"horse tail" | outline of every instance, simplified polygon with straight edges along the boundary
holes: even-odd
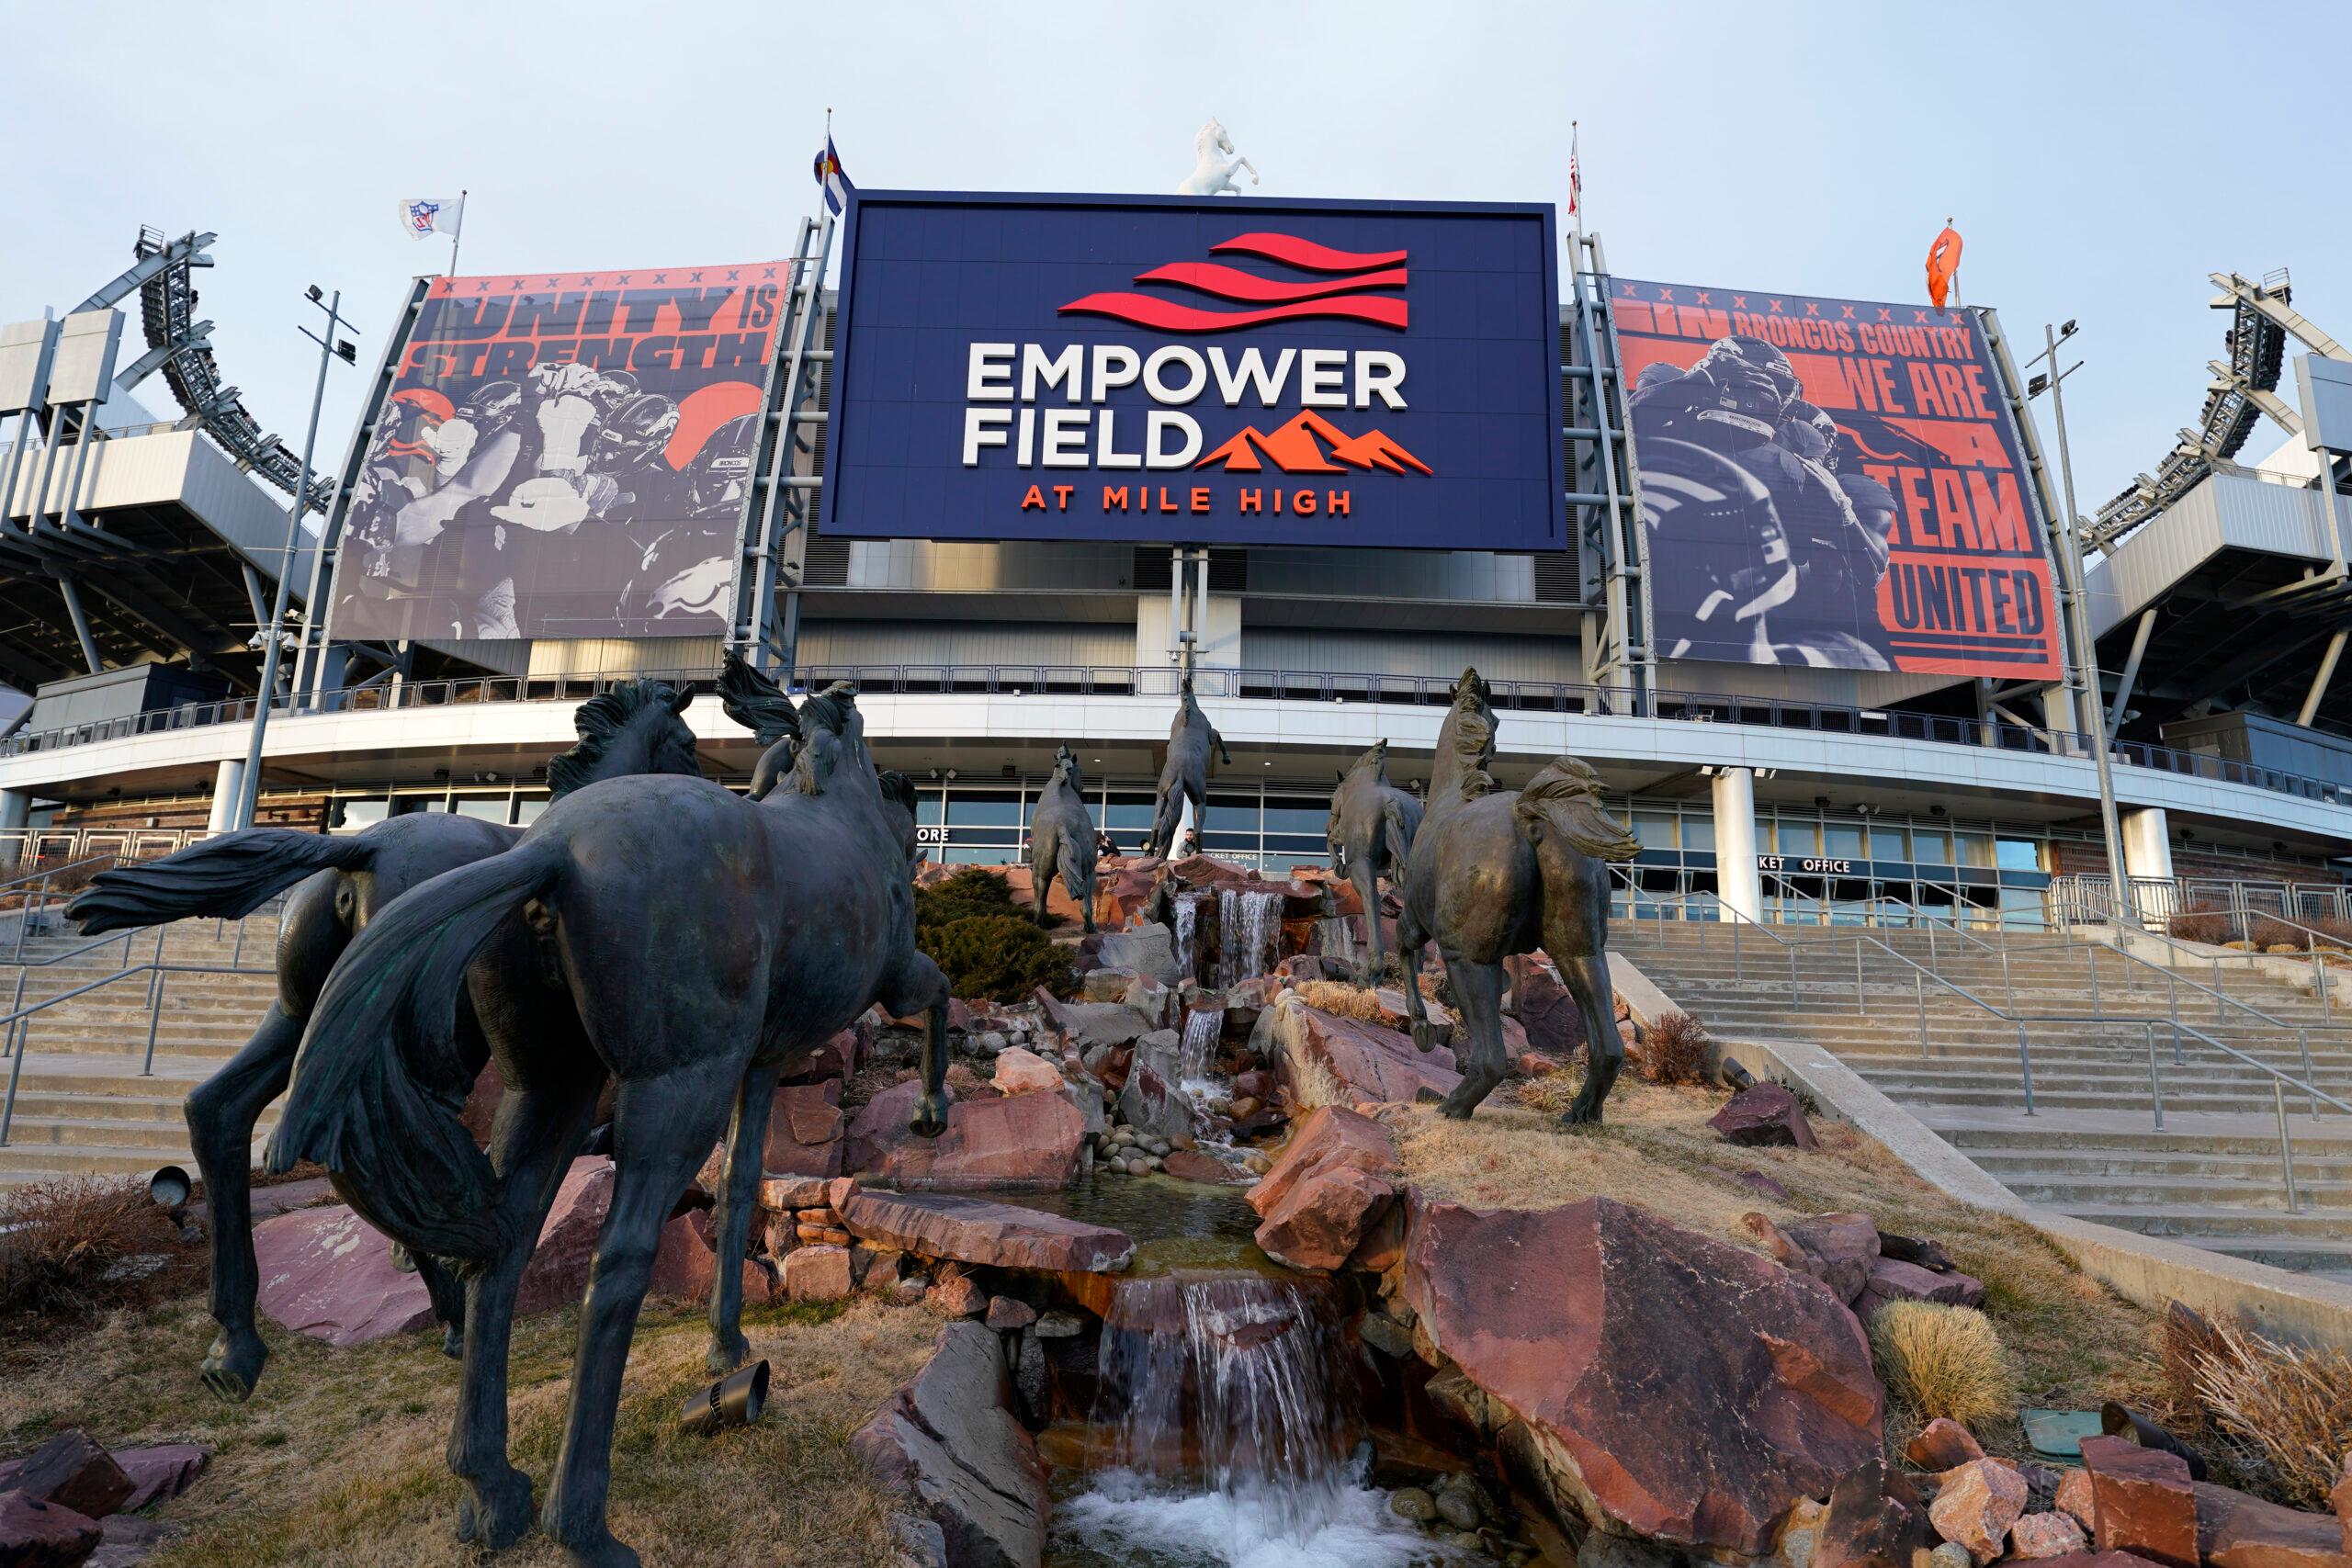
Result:
[[[1074,900],[1083,901],[1088,896],[1084,882],[1087,868],[1091,863],[1090,858],[1082,858],[1083,852],[1091,848],[1091,840],[1081,843],[1081,829],[1075,823],[1065,821],[1057,827],[1058,868],[1066,889]]]
[[[268,1150],[269,1169],[282,1173],[301,1159],[316,1159],[337,1177],[336,1189],[376,1227],[413,1249],[448,1259],[463,1273],[476,1272],[503,1251],[507,1225],[495,1198],[497,1178],[456,1115],[471,1081],[456,1034],[457,1002],[467,967],[503,920],[526,900],[549,893],[571,864],[567,845],[551,837],[435,876],[391,902],[368,923],[336,966],[312,1011],[283,1114]]]
[[[368,866],[375,848],[362,837],[339,837],[277,828],[239,830],[196,844],[153,863],[119,866],[98,874],[65,911],[88,934],[155,925],[188,917],[242,918],[274,896],[322,870],[358,871]]]
[[[1406,824],[1402,807],[1396,799],[1389,797],[1382,800],[1382,827],[1391,884],[1400,900],[1407,897],[1407,865],[1410,851],[1411,835]],[[1368,918],[1377,919],[1377,910],[1367,911]]]

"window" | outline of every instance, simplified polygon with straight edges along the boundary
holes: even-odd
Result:
[[[2038,840],[2003,837],[1997,840],[1996,847],[1996,864],[2003,870],[2037,871],[2042,870],[2041,845]]]
[[[1632,829],[1634,836],[1644,848],[1668,850],[1678,848],[1676,814],[1671,811],[1638,810],[1633,813]]]
[[[345,799],[334,804],[330,826],[336,829],[356,830],[384,820],[387,813],[387,803],[383,797]]]
[[[506,795],[458,797],[452,802],[451,809],[457,814],[495,823],[506,823],[509,819],[512,803]]]
[[[516,802],[514,820],[516,825],[526,826],[534,822],[550,803],[548,797],[543,796],[526,797]]]
[[[1915,852],[1914,858],[1922,864],[1949,865],[1953,863],[1951,834],[1941,829],[1914,828],[1913,834]]]
[[[1683,848],[1687,851],[1713,852],[1716,847],[1714,822],[1712,816],[1694,813],[1682,817],[1680,828]]]
[[[1785,855],[1818,855],[1820,852],[1820,829],[1815,821],[1781,819],[1777,822],[1777,852]]]
[[[1018,829],[1023,821],[1022,797],[1019,792],[993,791],[959,791],[949,794],[946,805],[946,821],[952,827]]]
[[[1987,833],[1963,832],[1957,835],[1960,856],[1959,864],[1974,867],[1990,867],[1995,863],[1993,840]]]
[[[1872,858],[1884,861],[1907,861],[1911,859],[1911,837],[1908,829],[1879,821],[1872,824],[1869,833],[1870,852]]]
[[[1825,855],[1843,859],[1860,859],[1865,856],[1865,829],[1862,824],[1833,821],[1825,825],[1823,831]]]

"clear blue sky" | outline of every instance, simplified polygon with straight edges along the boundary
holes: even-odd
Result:
[[[1192,133],[1216,114],[1277,195],[1565,200],[1570,119],[1580,119],[1589,217],[1623,275],[1860,298],[1920,299],[1924,252],[1947,214],[1966,236],[1962,298],[1999,308],[2013,336],[2075,316],[2087,368],[2068,388],[2080,496],[2086,510],[2155,461],[2196,412],[2226,317],[2207,310],[2209,271],[2293,268],[2300,307],[2352,338],[2352,226],[2341,197],[2352,137],[2335,72],[2352,53],[2352,6],[2278,3],[2242,24],[2211,5],[1618,5],[1019,6],[685,4],[119,5],[105,12],[0,0],[16,68],[0,106],[0,145],[9,146],[0,321],[68,307],[126,265],[139,225],[217,230],[219,267],[199,284],[224,369],[265,423],[299,440],[314,361],[296,329],[305,284],[341,288],[374,353],[406,276],[443,265],[447,247],[401,236],[395,200],[471,189],[464,271],[556,271],[763,258],[785,251],[814,197],[808,168],[830,103],[845,165],[863,186],[1162,192],[1190,170]],[[322,434],[330,448],[348,438],[362,376],[338,367]]]

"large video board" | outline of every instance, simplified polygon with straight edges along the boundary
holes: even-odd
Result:
[[[850,210],[821,533],[842,536],[1063,539],[1545,550],[1564,547],[1555,228],[1549,207],[1131,197],[1008,197],[862,192]]]

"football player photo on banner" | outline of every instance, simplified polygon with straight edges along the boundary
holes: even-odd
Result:
[[[1648,546],[1655,646],[1659,658],[2022,679],[2053,679],[2062,674],[2056,601],[2040,513],[1989,345],[1976,318],[1962,310],[1614,279],[1611,287]]]
[[[764,382],[785,289],[783,263],[586,274],[435,278],[397,366],[354,486],[336,570],[331,625],[336,638],[562,638],[700,635],[721,630],[756,451]]]

